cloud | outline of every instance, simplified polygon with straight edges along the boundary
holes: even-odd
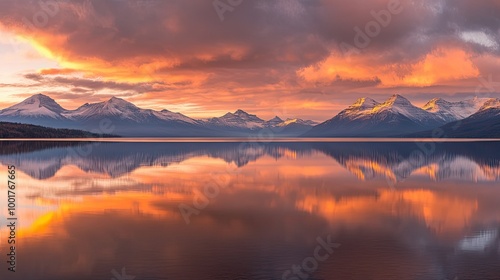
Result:
[[[77,70],[65,68],[61,69],[57,68],[50,68],[46,69],[42,69],[38,72],[42,75],[55,75],[66,74],[70,74],[78,72]]]
[[[149,92],[164,91],[168,89],[168,85],[164,83],[128,83],[109,81],[95,79],[61,76],[49,77],[39,74],[32,73],[24,75],[24,78],[38,82],[46,86],[60,86],[69,87],[73,92],[84,91],[82,88],[90,90],[100,90],[107,89],[119,91],[131,91],[138,94]]]
[[[390,19],[370,41],[368,46],[348,55],[342,52],[340,45],[344,43],[355,47],[356,27],[365,32],[370,23],[378,21],[374,14],[382,15],[395,0],[282,0],[272,1],[262,0],[246,1],[225,13],[222,23],[210,1],[202,0],[182,1],[127,0],[121,1],[81,0],[63,1],[47,0],[45,6],[29,0],[0,1],[0,28],[8,30],[26,39],[42,54],[58,62],[61,68],[41,69],[39,73],[47,84],[70,85],[79,89],[129,91],[142,93],[138,100],[148,104],[153,101],[195,103],[204,109],[225,107],[245,99],[271,95],[277,100],[297,104],[300,99],[307,103],[311,95],[304,94],[304,87],[331,95],[333,91],[339,95],[349,92],[365,93],[376,92],[381,88],[399,88],[431,86],[449,86],[448,91],[457,89],[455,82],[465,81],[472,77],[485,76],[500,69],[500,63],[487,63],[486,57],[497,61],[500,56],[500,3],[495,0],[474,1],[460,0],[400,0],[401,13],[390,15]],[[76,74],[82,74],[86,79],[72,78]],[[255,106],[259,101],[247,101],[249,106]]]

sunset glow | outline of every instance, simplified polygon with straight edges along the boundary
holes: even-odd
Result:
[[[452,101],[471,96],[498,97],[497,73],[500,69],[500,31],[497,17],[500,12],[500,6],[496,0],[479,1],[413,0],[389,1],[384,0],[356,1],[245,1],[230,12],[218,15],[210,1],[197,0],[187,7],[185,1],[99,1],[89,0],[67,1],[49,1],[34,6],[30,0],[0,2],[0,88],[2,95],[0,106],[6,107],[36,93],[48,94],[67,109],[74,109],[84,103],[103,101],[112,96],[121,97],[145,108],[179,111],[191,117],[206,117],[219,116],[229,111],[244,109],[263,118],[273,118],[277,110],[283,113],[281,117],[298,117],[320,121],[328,119],[360,97],[369,96],[383,100],[395,93],[403,94],[418,105],[428,100],[430,95],[438,95]],[[359,31],[364,33],[367,45],[356,44],[362,42]],[[397,12],[384,17],[390,6]]]

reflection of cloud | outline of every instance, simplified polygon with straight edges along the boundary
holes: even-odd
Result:
[[[487,231],[483,231],[474,236],[464,238],[459,242],[458,246],[460,250],[467,251],[471,251],[484,252],[486,248],[493,246],[498,237],[498,230],[491,230]]]
[[[368,223],[374,222],[373,219],[383,219],[389,217],[404,218],[405,220],[409,218],[415,217],[422,221],[436,233],[442,235],[459,233],[468,225],[473,215],[478,210],[478,204],[476,200],[460,198],[425,190],[413,190],[399,191],[379,190],[377,196],[362,196],[338,199],[333,197],[306,194],[304,198],[298,200],[296,203],[296,208],[315,214],[321,215],[331,222],[333,227],[338,223],[347,225],[349,227],[356,227]]]

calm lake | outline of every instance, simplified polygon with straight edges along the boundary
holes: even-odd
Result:
[[[442,143],[284,142],[133,143],[0,142],[0,177],[4,180],[0,187],[0,279],[128,280],[159,279],[295,279],[409,280],[500,279],[500,142]],[[8,166],[16,166],[16,273],[9,271],[10,232],[7,206]]]

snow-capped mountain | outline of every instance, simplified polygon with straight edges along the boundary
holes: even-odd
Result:
[[[476,98],[462,101],[458,102],[450,102],[445,100],[441,98],[434,98],[422,107],[423,109],[436,115],[445,121],[450,122],[466,118],[477,112],[488,100],[488,98]]]
[[[171,112],[166,110],[160,111],[149,110],[140,108],[131,103],[119,98],[114,97],[104,102],[95,103],[91,104],[87,103],[74,110],[67,110],[63,108],[51,98],[42,94],[38,94],[28,98],[20,103],[6,109],[0,111],[0,120],[5,121],[39,125],[50,127],[78,129],[96,132],[100,130],[101,122],[105,119],[111,122],[113,130],[101,132],[104,133],[125,136],[196,136],[197,132],[205,136],[211,135],[211,131],[199,125],[197,121],[181,114]]]
[[[500,109],[500,99],[498,98],[492,98],[490,99],[489,99],[485,102],[483,104],[480,108],[478,112],[478,113],[481,112],[489,110],[496,110]]]
[[[104,118],[115,118],[119,120],[139,123],[144,122],[148,122],[156,118],[154,115],[152,110],[147,110],[141,109],[131,103],[119,98],[113,97],[107,101],[90,104],[85,104],[77,109],[69,112],[65,114],[68,119],[83,121],[96,120],[100,120]]]
[[[296,118],[294,119],[288,118],[288,119],[277,124],[276,125],[276,126],[281,127],[285,127],[291,125],[296,125],[313,126],[318,124],[318,123],[314,121],[308,120],[304,120]]]
[[[270,127],[270,130],[277,134],[277,135],[290,136],[300,135],[308,131],[319,123],[309,120],[304,120],[296,118],[293,119],[289,118],[287,120],[277,123],[274,127]]]
[[[265,122],[265,126],[268,127],[273,127],[277,126],[282,123],[283,123],[283,121],[280,117],[276,116],[275,117]]]
[[[255,115],[250,114],[242,110],[238,110],[233,113],[227,113],[221,117],[208,119],[205,123],[209,127],[219,130],[238,132],[244,133],[241,135],[246,135],[250,132],[254,133],[266,129],[268,133],[272,133],[278,136],[297,136],[311,129],[311,128],[318,123],[308,120],[307,121],[300,119],[288,119],[284,121],[277,116],[267,121],[259,118]]]
[[[240,109],[233,113],[228,112],[221,117],[216,117],[208,119],[206,122],[207,125],[219,128],[246,129],[254,130],[256,129],[260,129],[264,127],[265,121],[259,118],[255,115],[248,114],[248,113]]]
[[[199,134],[205,136],[209,136],[213,134],[210,130],[205,128],[197,121],[179,113],[174,113],[167,110],[157,111],[149,109],[143,109],[123,99],[113,97],[107,101],[91,104],[86,104],[73,111],[70,111],[64,114],[67,118],[76,122],[82,129],[91,130],[99,127],[99,123],[104,119],[110,120],[114,128],[113,133],[123,136],[148,136],[152,137],[171,136],[196,136]]]
[[[23,123],[37,125],[48,126],[56,128],[66,127],[68,125],[68,121],[64,115],[68,111],[61,107],[56,101],[49,97],[41,94],[36,94],[15,105],[2,110],[0,110],[0,120],[10,122]]]
[[[386,113],[398,114],[403,116],[409,119],[422,126],[433,126],[440,123],[440,121],[437,116],[422,109],[413,105],[409,100],[399,94],[394,95],[383,103],[378,105],[374,107],[371,113],[372,116],[380,115]]]
[[[198,120],[193,119],[184,115],[180,113],[171,112],[171,111],[165,109],[159,112],[155,111],[153,111],[153,113],[157,118],[167,121],[173,121],[177,120],[192,124],[198,124],[202,123]]]
[[[278,117],[265,121],[240,109],[233,113],[228,113],[221,117],[204,120],[198,120],[165,109],[160,111],[140,108],[124,99],[113,97],[106,101],[91,104],[87,103],[74,110],[66,110],[50,97],[41,94],[37,94],[13,106],[0,111],[0,121],[15,122],[39,125],[50,127],[78,129],[99,132],[102,120],[106,119],[111,122],[114,131],[106,131],[102,133],[133,137],[187,137],[236,136],[252,136],[264,129],[270,129],[272,133],[282,136],[298,136],[313,127],[314,122],[297,119],[284,121]]]
[[[28,98],[20,103],[0,111],[1,116],[20,117],[51,118],[60,119],[64,118],[61,114],[67,111],[58,104],[51,98],[47,96],[41,94],[37,94]]]
[[[90,104],[85,104],[73,111],[69,111],[63,114],[66,118],[73,120],[82,121],[100,120],[104,118],[113,119],[122,122],[129,122],[141,124],[149,123],[176,122],[184,122],[190,124],[199,124],[199,122],[182,114],[169,111],[168,110],[156,111],[149,109],[142,109],[127,101],[116,97],[112,97],[108,101]]]
[[[7,108],[0,111],[1,115],[7,117],[18,117],[53,118],[63,118],[61,115],[65,110],[58,104],[52,99],[46,96],[38,94],[28,98],[20,103]]]
[[[345,118],[356,119],[365,117],[370,114],[371,114],[372,110],[377,106],[381,104],[370,98],[360,98],[352,105],[348,107],[348,108],[338,114],[343,118]]]
[[[370,98],[364,98],[358,99],[355,103],[339,113],[336,117],[316,126],[303,135],[309,137],[387,137],[402,136],[415,133],[421,131],[425,131],[442,126],[448,123],[472,117],[477,114],[486,109],[495,109],[499,107],[497,99],[477,98],[456,102],[449,102],[440,98],[436,98],[431,100],[421,108],[415,106],[407,99],[400,95],[396,94],[384,102],[380,103]],[[483,120],[490,118],[493,113],[489,112],[490,116],[483,118]]]
[[[254,136],[259,133],[272,134],[276,136],[337,137],[402,137],[406,136],[423,137],[432,137],[430,133],[433,129],[440,127],[446,132],[444,137],[500,137],[500,99],[475,98],[458,102],[451,102],[438,98],[432,99],[421,108],[415,106],[407,99],[400,95],[394,95],[382,103],[370,98],[361,98],[331,119],[318,125],[313,121],[295,118],[284,120],[277,116],[267,121],[241,110],[218,117],[203,120],[199,120],[167,110],[158,111],[140,108],[125,100],[114,97],[106,101],[84,105],[74,110],[66,110],[50,97],[38,93],[15,105],[0,111],[0,121],[14,122],[58,128],[68,128],[133,137],[175,137]],[[114,131],[98,131],[104,118],[111,122]]]
[[[382,137],[403,135],[404,134],[427,129],[444,124],[445,122],[437,116],[413,105],[410,101],[400,95],[394,95],[385,102],[381,103],[369,98],[363,98],[359,99],[353,104],[333,118],[323,123],[316,126],[304,135],[311,137],[364,137],[377,136]]]
[[[464,119],[448,123],[438,128],[443,133],[443,137],[462,138],[500,138],[500,99],[494,98],[491,99],[487,99],[477,112]],[[417,137],[429,137],[432,135],[432,131],[426,131],[415,135]]]

